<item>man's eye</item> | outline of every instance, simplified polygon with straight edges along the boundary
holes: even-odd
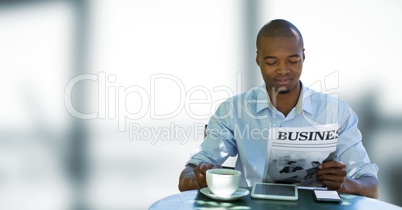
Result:
[[[300,58],[296,58],[288,60],[289,63],[294,64],[298,63],[300,60]]]
[[[266,64],[272,66],[276,64],[277,62],[278,61],[274,61],[272,62],[266,62]]]

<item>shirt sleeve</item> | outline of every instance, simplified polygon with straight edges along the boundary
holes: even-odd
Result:
[[[373,176],[377,178],[378,166],[371,163],[368,155],[362,143],[362,136],[357,126],[358,122],[357,116],[352,109],[347,105],[343,113],[345,117],[338,118],[344,122],[340,126],[340,132],[337,149],[337,159],[342,162],[346,164],[347,176],[352,178],[356,178],[364,176]]]
[[[231,100],[227,100],[220,105],[217,110],[215,114],[211,118],[208,124],[206,132],[206,137],[202,143],[198,148],[191,156],[191,159],[185,164],[192,164],[197,166],[201,162],[206,162],[210,163],[214,165],[222,165],[226,159],[230,156],[237,156],[237,147],[236,142],[234,138],[233,127],[233,103],[231,103]]]

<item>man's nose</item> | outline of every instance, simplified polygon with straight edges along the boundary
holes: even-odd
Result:
[[[279,62],[278,67],[277,65],[278,69],[277,67],[276,73],[281,74],[286,74],[290,72],[290,70],[289,70],[287,62]]]

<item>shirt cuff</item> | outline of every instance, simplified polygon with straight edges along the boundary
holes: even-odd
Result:
[[[355,173],[350,177],[353,178],[357,178],[367,176],[376,177],[378,180],[377,174],[379,169],[377,165],[375,164],[367,164],[362,167]]]

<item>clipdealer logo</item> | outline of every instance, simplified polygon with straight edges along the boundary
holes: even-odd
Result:
[[[79,75],[70,80],[66,86],[64,100],[66,108],[71,115],[79,119],[87,120],[98,119],[117,119],[118,132],[124,132],[128,129],[132,132],[138,133],[130,133],[130,138],[144,134],[143,138],[151,138],[149,133],[161,133],[160,130],[154,132],[149,130],[150,126],[145,133],[144,128],[146,127],[138,125],[138,120],[149,117],[152,120],[161,120],[172,119],[184,111],[191,119],[200,120],[208,120],[211,115],[220,104],[225,100],[235,95],[235,93],[230,87],[224,86],[219,86],[209,89],[203,86],[194,86],[190,88],[186,88],[184,84],[178,77],[168,74],[156,74],[150,75],[150,86],[147,91],[144,87],[139,85],[123,86],[116,85],[117,76],[113,74],[108,74],[104,71],[97,74],[85,74]],[[84,84],[89,82],[95,82],[97,90],[97,110],[90,113],[84,113],[75,107],[72,99],[73,93],[73,89],[81,83]],[[175,101],[177,105],[167,111],[162,111],[158,110],[156,94],[157,88],[162,86],[158,83],[167,83],[177,86],[178,90],[173,93],[180,98]],[[209,113],[201,113],[192,107],[196,105],[200,105],[209,106]],[[174,128],[173,133],[181,133],[182,136],[188,137],[188,131],[177,132],[178,129],[176,125],[169,125],[168,128]],[[132,104],[128,103],[128,97],[136,97],[135,106],[139,108],[135,110],[130,109]],[[241,93],[241,82],[237,87],[237,92]],[[217,95],[224,95],[224,98],[213,98]],[[237,75],[239,81],[241,81],[241,74],[240,71]],[[128,123],[135,120],[137,123]]]

